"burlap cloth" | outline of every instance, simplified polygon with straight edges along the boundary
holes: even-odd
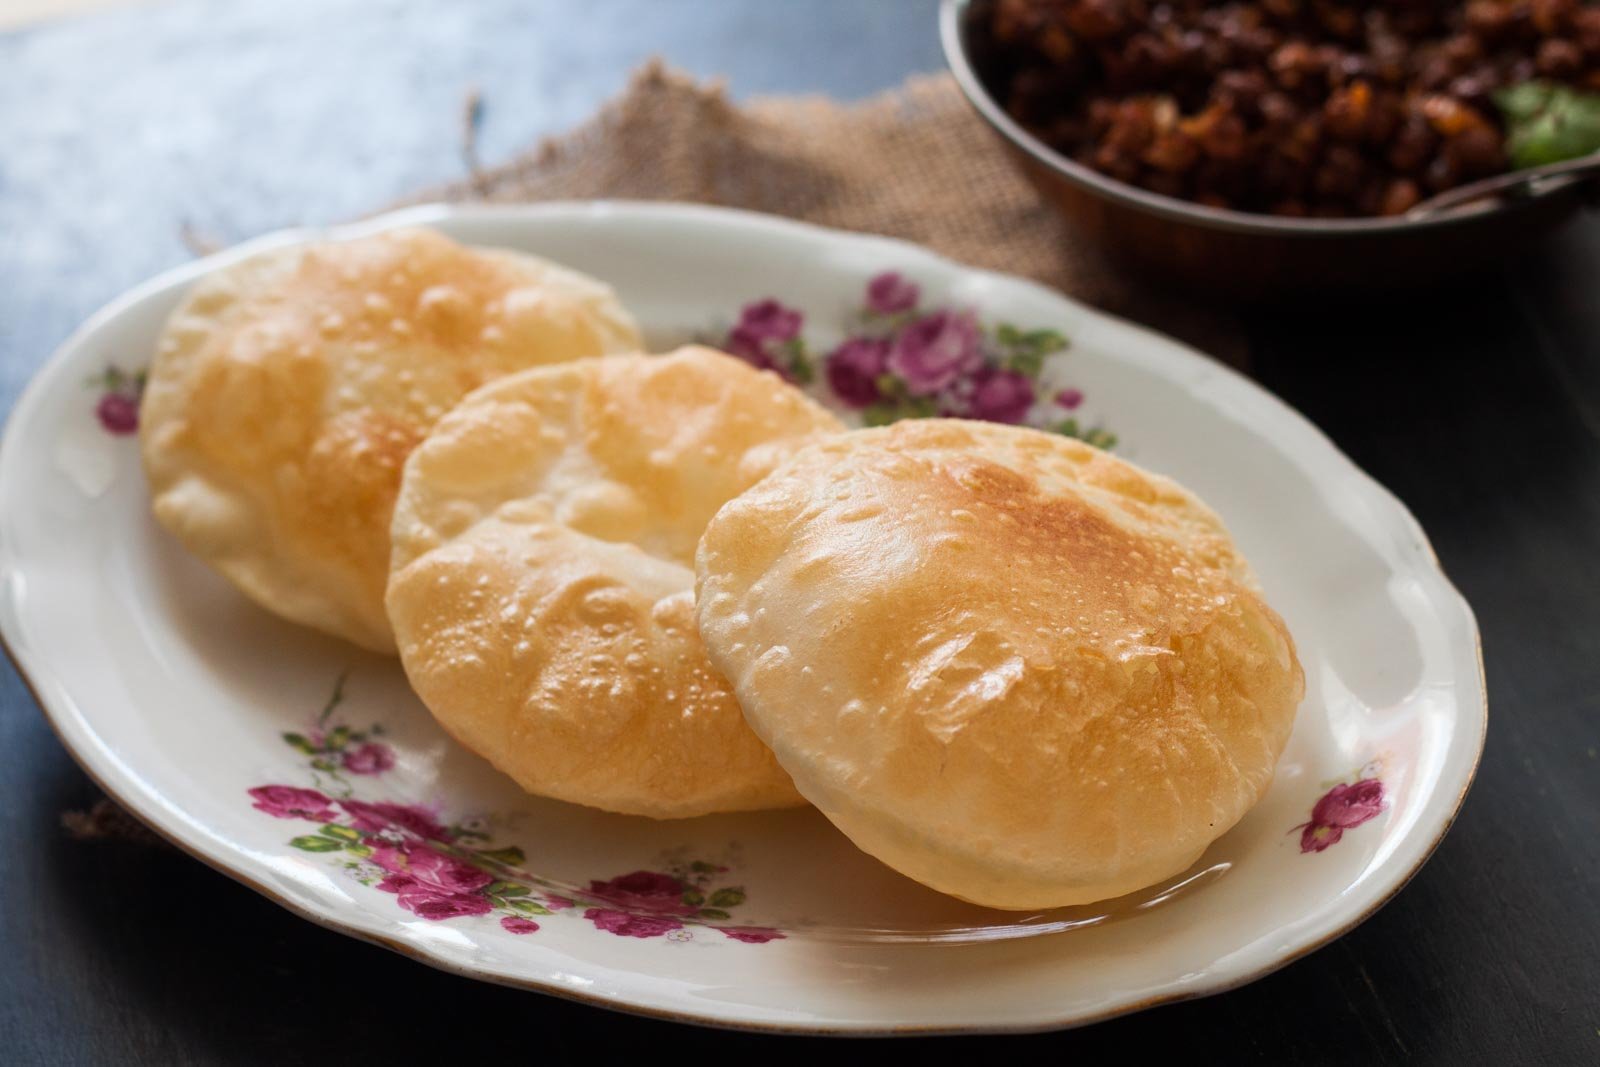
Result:
[[[415,198],[507,202],[600,198],[695,201],[777,214],[839,228],[901,237],[966,263],[1030,277],[1105,310],[1174,334],[1231,362],[1239,362],[1242,339],[1230,313],[1158,291],[1112,268],[1092,249],[1076,241],[1009,160],[995,135],[970,107],[948,75],[916,76],[898,88],[859,103],[843,104],[821,97],[770,97],[734,104],[718,83],[702,83],[653,61],[637,71],[623,93],[586,123],[496,168],[475,170],[471,179]]]
[[[470,179],[408,199],[512,202],[597,198],[696,201],[778,214],[834,227],[901,237],[967,263],[1033,278],[1105,310],[1165,330],[1231,362],[1241,362],[1242,341],[1229,313],[1156,291],[1108,266],[1093,250],[1074,241],[1006,157],[994,135],[972,111],[949,76],[923,76],[867,101],[845,105],[820,97],[774,97],[733,104],[718,83],[703,84],[652,61],[636,73],[623,93],[585,124],[495,168],[478,168],[471,134],[480,101],[469,103],[467,156]],[[62,825],[76,838],[159,839],[104,799],[85,812],[65,812]]]

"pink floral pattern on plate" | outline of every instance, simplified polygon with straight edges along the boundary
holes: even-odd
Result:
[[[1118,438],[1104,427],[1083,425],[1075,413],[1085,400],[1082,390],[1068,386],[1046,387],[1046,358],[1068,349],[1068,338],[1052,328],[1023,330],[1007,322],[987,327],[970,308],[923,305],[920,285],[892,270],[871,278],[848,321],[845,339],[822,355],[803,336],[805,314],[770,297],[749,303],[719,343],[729,353],[818,392],[837,405],[859,411],[866,425],[882,425],[909,417],[948,416],[1024,425],[1075,437],[1102,448],[1113,448]]]
[[[1314,803],[1310,820],[1293,828],[1290,832],[1300,832],[1299,846],[1302,853],[1321,852],[1340,841],[1346,831],[1356,828],[1374,818],[1386,809],[1386,789],[1380,777],[1381,763],[1375,761],[1354,774],[1349,781],[1335,783]]]
[[[91,379],[85,384],[101,393],[95,408],[96,417],[104,431],[117,436],[126,436],[137,432],[139,425],[139,408],[146,381],[145,370],[126,371],[111,363],[103,373]]]
[[[526,856],[519,846],[495,846],[482,819],[451,822],[431,807],[357,798],[357,780],[376,780],[398,764],[380,723],[360,730],[333,719],[344,698],[345,677],[341,677],[320,713],[302,730],[283,733],[283,741],[306,758],[310,785],[267,784],[248,789],[254,808],[274,818],[321,824],[312,832],[296,835],[287,843],[304,852],[325,854],[360,883],[394,895],[399,908],[429,921],[495,915],[502,929],[518,936],[538,932],[541,919],[568,910],[600,930],[618,936],[689,941],[697,929],[715,930],[728,939],[744,943],[763,943],[785,938],[776,928],[726,924],[746,899],[744,888],[728,882],[729,866],[701,860],[671,859],[664,870],[638,870],[574,889],[522,871]]]

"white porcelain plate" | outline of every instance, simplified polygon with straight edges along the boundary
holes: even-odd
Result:
[[[0,449],[0,632],[65,744],[111,795],[185,849],[314,921],[459,973],[646,1014],[736,1027],[811,1032],[1009,1031],[1066,1026],[1238,986],[1346,932],[1394,894],[1434,850],[1463,800],[1482,748],[1486,716],[1476,624],[1408,513],[1302,418],[1244,378],[1185,348],[1020,280],[966,268],[909,245],[729,211],[684,206],[602,203],[530,207],[424,208],[329,232],[275,235],[161,276],[96,314],[45,366],[14,409]],[[446,738],[409,691],[397,664],[268,617],[182,550],[151,522],[132,429],[140,380],[165,316],[195,278],[267,247],[430,223],[464,241],[538,252],[612,282],[658,348],[698,336],[810,378],[819,395],[863,405],[869,419],[950,408],[1082,434],[1193,488],[1224,516],[1299,642],[1308,693],[1270,794],[1182,878],[1111,904],[1037,914],[996,913],[944,898],[881,867],[809,810],[654,823],[531,798]],[[916,379],[879,378],[885,352],[937,343],[954,370],[922,360]]]

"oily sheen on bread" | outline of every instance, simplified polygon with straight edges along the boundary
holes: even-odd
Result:
[[[694,551],[704,526],[721,505],[754,483],[803,443],[841,428],[833,417],[776,376],[709,349],[690,346],[668,356],[607,357],[524,372],[485,386],[443,419],[407,463],[393,529],[393,568],[387,603],[403,664],[417,693],[447,731],[534,793],[618,812],[668,818],[802,803],[787,776],[746,724],[725,680],[707,662],[693,613]]]
[[[466,248],[432,231],[413,229],[359,239],[269,251],[217,272],[196,285],[168,322],[150,373],[141,411],[142,450],[157,519],[258,603],[284,617],[382,652],[394,646],[383,607],[392,505],[404,459],[437,418],[474,388],[509,371],[593,355],[638,349],[638,332],[608,286],[523,253]]]
[[[1187,490],[1080,442],[1032,430],[953,420],[925,420],[840,435],[811,446],[720,511],[703,536],[698,558],[699,624],[712,663],[730,679],[751,724],[806,796],[862,849],[925,885],[982,905],[1023,909],[1084,903],[1128,893],[1184,870],[1261,797],[1289,735],[1304,683],[1290,634],[1268,606],[1218,518]]]

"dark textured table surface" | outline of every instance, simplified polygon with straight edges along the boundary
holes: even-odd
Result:
[[[482,1061],[606,1062],[679,1053],[701,1061],[917,1054],[1072,1061],[1203,1054],[1247,1062],[1600,1063],[1600,217],[1585,219],[1538,252],[1479,279],[1385,304],[1332,304],[1325,313],[1253,314],[1249,322],[1251,369],[1413,508],[1480,618],[1486,649],[1491,710],[1487,755],[1459,822],[1429,865],[1395,901],[1352,934],[1248,988],[1065,1034],[875,1045],[718,1033],[626,1017],[456,978],[313,926],[183,855],[126,841],[73,841],[59,827],[60,812],[89,805],[97,794],[52,735],[14,671],[0,666],[0,853],[6,857],[0,912],[0,1061],[125,1064]],[[79,319],[127,286],[186,258],[181,224],[228,242],[289,224],[344,219],[458,174],[462,97],[474,85],[487,101],[481,151],[489,162],[585,116],[652,52],[698,74],[726,73],[734,93],[809,90],[856,98],[939,65],[930,0],[597,0],[593,3],[309,0],[246,4],[217,0],[99,16],[0,37],[0,412]]]

